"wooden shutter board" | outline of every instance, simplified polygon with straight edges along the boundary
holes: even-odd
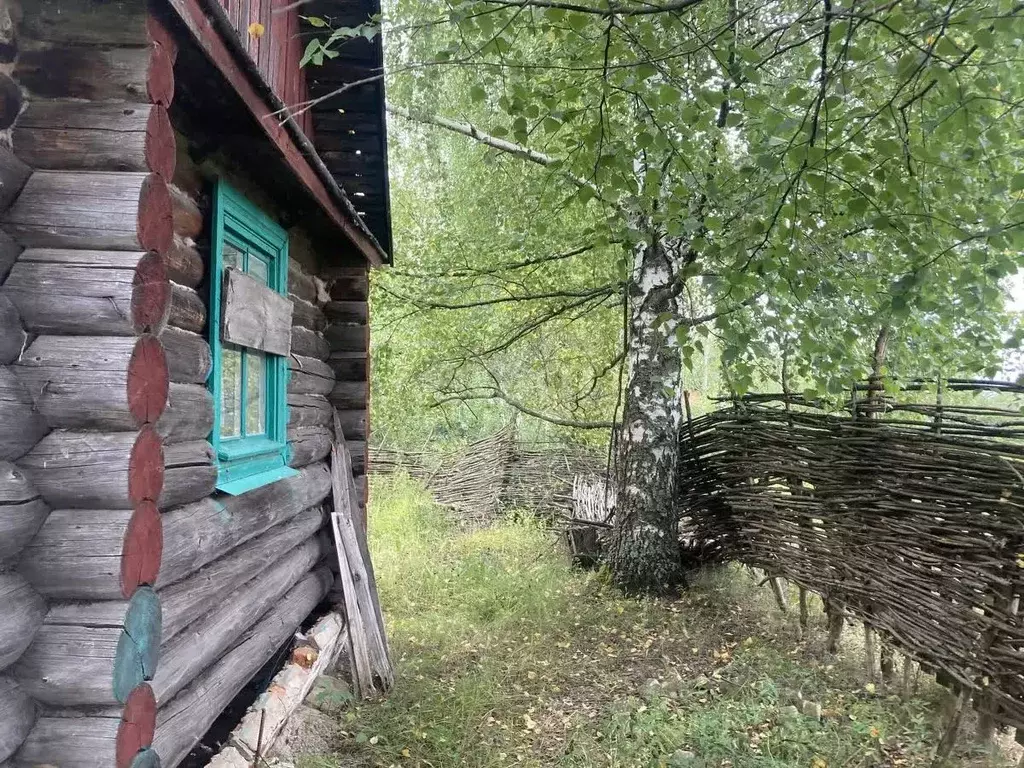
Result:
[[[222,337],[224,341],[282,356],[289,354],[291,342],[292,302],[261,283],[254,278],[230,266],[225,271],[222,318]]]

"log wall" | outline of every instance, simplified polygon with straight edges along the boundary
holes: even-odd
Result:
[[[290,228],[289,298],[293,307],[289,385],[289,464],[301,474],[234,498],[215,492],[216,466],[209,442],[214,404],[205,383],[211,368],[207,288],[211,181],[220,174],[262,206],[272,196],[236,172],[207,161],[203,138],[191,138],[175,116],[179,32],[155,5],[130,1],[23,0],[16,55],[0,63],[0,93],[18,101],[0,105],[0,618],[0,766],[175,766],[244,684],[331,589],[322,507],[330,490],[331,414],[341,389],[349,393],[342,420],[356,455],[366,439],[367,345],[366,270],[334,275],[320,266],[334,258],[298,225]]]

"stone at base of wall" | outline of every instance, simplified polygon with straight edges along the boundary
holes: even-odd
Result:
[[[271,755],[276,740],[288,720],[303,702],[320,674],[329,670],[347,646],[347,628],[344,618],[338,613],[332,611],[324,616],[307,632],[299,646],[304,652],[294,654],[291,661],[275,676],[267,690],[260,695],[232,733],[227,746],[209,762],[209,768],[251,768],[259,741],[260,723],[263,719],[263,733],[260,748],[261,756]],[[316,649],[315,658],[311,658],[308,648]]]

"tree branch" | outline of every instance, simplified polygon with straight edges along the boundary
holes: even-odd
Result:
[[[678,12],[700,4],[704,0],[674,0],[660,4],[621,5],[612,1],[607,8],[601,8],[557,0],[483,0],[487,4],[508,7],[524,8],[529,7],[562,10],[605,17],[617,16],[626,17],[649,15]]]
[[[539,412],[512,398],[499,388],[495,387],[480,387],[447,396],[436,401],[432,407],[438,407],[449,402],[462,402],[470,400],[500,400],[505,402],[516,410],[526,415],[555,425],[578,429],[610,429],[614,424],[610,421],[582,421],[563,418]]]

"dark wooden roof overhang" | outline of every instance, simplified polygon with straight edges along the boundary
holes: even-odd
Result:
[[[208,125],[224,140],[230,140],[234,146],[228,148],[252,158],[251,168],[255,176],[264,176],[264,182],[276,186],[294,201],[294,192],[312,200],[329,223],[341,230],[365,260],[376,266],[389,262],[390,229],[384,246],[360,215],[333,172],[325,164],[315,147],[295,123],[273,117],[274,113],[282,114],[285,106],[262,77],[256,65],[246,52],[224,12],[216,0],[164,0],[193,38],[196,48],[223,75],[224,84],[209,83],[209,88],[192,88],[185,102],[193,105],[193,113],[208,109]],[[231,109],[239,101],[245,110]],[[385,165],[382,176],[388,176]],[[225,84],[232,93],[225,93]],[[256,141],[262,145],[257,152]]]
[[[310,98],[324,97],[343,87],[344,91],[327,98],[313,107],[313,133],[319,154],[330,171],[344,186],[363,220],[388,252],[392,252],[391,217],[389,191],[383,50],[381,34],[369,40],[359,37],[348,40],[338,49],[339,57],[306,68],[307,86]],[[380,0],[307,0],[303,7],[303,14],[325,18],[334,26],[356,27],[380,12]],[[352,83],[366,81],[356,87]]]

